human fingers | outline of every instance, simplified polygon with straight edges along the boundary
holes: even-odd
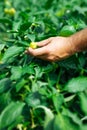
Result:
[[[38,42],[37,41],[37,46],[40,47],[44,46],[51,42],[52,38],[48,38],[48,39]]]
[[[37,57],[43,60],[51,62],[54,62],[61,59],[59,57],[55,57],[51,55],[44,55],[46,54],[39,56]]]
[[[40,56],[48,53],[47,48],[46,47],[36,48],[38,49],[33,49],[29,47],[29,48],[24,52],[33,56]]]

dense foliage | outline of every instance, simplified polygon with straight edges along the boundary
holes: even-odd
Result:
[[[87,53],[85,52],[80,53],[74,55],[69,58],[62,61],[54,62],[56,63],[45,62],[41,60],[26,54],[24,52],[29,46],[30,42],[40,41],[49,37],[54,36],[69,36],[74,33],[86,27],[87,21],[87,0],[41,0],[0,0],[0,130],[87,130]]]

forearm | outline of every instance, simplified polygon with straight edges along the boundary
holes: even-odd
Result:
[[[72,53],[81,52],[82,51],[86,51],[87,49],[87,28],[85,29],[84,29],[71,36],[70,35],[71,45]]]

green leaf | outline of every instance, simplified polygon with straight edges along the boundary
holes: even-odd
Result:
[[[62,105],[64,101],[63,95],[62,95],[58,93],[57,93],[53,95],[52,98],[54,106],[57,112],[59,111],[62,106]]]
[[[23,75],[26,74],[34,74],[35,73],[34,68],[34,66],[32,64],[28,66],[26,65],[22,68],[23,74]]]
[[[7,23],[11,24],[13,22],[9,19],[5,18],[1,18],[0,21],[0,23]]]
[[[9,78],[5,78],[1,80],[0,81],[0,94],[7,91],[7,89],[8,91],[11,85],[11,80]]]
[[[21,116],[23,108],[25,104],[20,102],[13,102],[9,104],[3,111],[0,116],[0,129],[6,128],[10,125],[16,122],[17,119]]]
[[[55,116],[54,123],[53,130],[81,130],[81,127],[73,121],[70,117],[63,115],[59,113],[59,114]]]
[[[55,130],[53,128],[54,122],[54,118],[48,122],[44,128],[44,130]],[[56,128],[56,130],[57,130],[57,129]],[[59,129],[58,128],[58,130],[59,130]]]
[[[54,116],[51,110],[48,108],[44,106],[40,106],[42,105],[38,106],[37,105],[36,109],[39,108],[43,109],[45,112],[46,116],[45,116],[44,129],[47,130],[46,128],[47,126],[50,122],[51,121],[53,120]]]
[[[43,74],[42,69],[41,67],[37,66],[34,68],[35,72],[35,77],[39,79]]]
[[[63,108],[62,111],[62,115],[67,116],[73,120],[73,122],[74,122],[80,126],[82,123],[80,119],[77,115],[76,113],[73,113],[69,110],[65,108]]]
[[[68,111],[67,110],[65,114],[63,113],[64,114],[61,113],[57,113],[59,114],[55,115],[53,119],[49,121],[44,130],[69,130],[67,129],[72,130],[84,130],[82,129],[83,127],[81,121],[80,121],[78,117],[77,119],[77,117],[74,113],[74,115]]]
[[[23,51],[23,47],[11,46],[13,47],[9,47],[4,54],[3,59],[2,57],[2,62],[8,62],[14,59],[15,55],[16,56]]]
[[[65,89],[66,91],[74,93],[84,91],[86,88],[87,90],[87,77],[76,77],[78,78],[74,78],[69,81],[65,86]]]
[[[61,67],[63,67],[69,69],[77,69],[78,62],[76,56],[74,55],[70,57],[61,61],[58,61],[58,65]]]
[[[0,71],[3,71],[7,66],[7,64],[0,64]]]
[[[20,31],[27,31],[25,30],[29,29],[29,26],[32,24],[28,22],[25,23],[23,23],[20,27]]]
[[[0,94],[0,114],[2,110],[3,111],[6,106],[7,106],[10,101],[11,103],[11,95],[10,91],[8,92],[7,92]]]
[[[40,94],[38,92],[34,92],[34,93],[29,94],[26,98],[25,100],[28,105],[32,107],[36,107],[36,106],[40,105],[40,101],[41,103],[40,98]]]
[[[80,105],[83,112],[87,115],[87,95],[86,95],[83,93],[79,93],[79,95],[78,95],[80,99]]]
[[[22,67],[20,66],[16,67],[15,65],[13,68],[12,66],[11,72],[12,76],[11,74],[11,79],[13,80],[17,80],[17,79],[21,78],[22,74]]]
[[[23,86],[24,88],[24,86],[26,82],[26,80],[24,79],[22,79],[16,83],[16,92],[19,92],[20,91]]]
[[[0,51],[2,51],[5,46],[5,44],[0,44]]]
[[[33,34],[27,34],[24,38],[26,39],[24,40],[29,40],[33,42],[35,41],[35,35]]]
[[[61,30],[59,34],[61,36],[66,36],[66,37],[71,35],[75,33],[76,31],[74,27],[75,26],[70,25],[72,26],[68,25],[65,25]]]
[[[47,2],[45,4],[45,8],[48,9],[52,6],[53,2],[53,0],[47,0]]]

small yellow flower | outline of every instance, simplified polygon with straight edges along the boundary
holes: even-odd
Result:
[[[37,43],[35,42],[31,42],[29,46],[30,47],[34,49],[38,48],[37,47]]]

